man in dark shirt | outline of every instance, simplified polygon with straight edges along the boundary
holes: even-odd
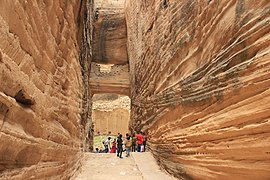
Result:
[[[123,146],[122,134],[120,134],[117,139],[117,157],[122,158],[122,153],[123,149],[122,145]]]

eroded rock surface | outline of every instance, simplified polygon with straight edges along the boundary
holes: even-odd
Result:
[[[92,94],[109,93],[115,93],[129,96],[130,94],[130,87],[129,72],[129,68],[128,64],[124,65],[106,65],[98,64],[93,62],[91,65],[90,82],[90,89]]]
[[[91,65],[90,84],[91,94],[104,93],[115,93],[125,95],[130,95],[129,70],[127,48],[127,36],[126,23],[124,9],[125,0],[94,0],[93,35],[92,51],[93,55],[93,62]],[[102,70],[106,65],[108,71]]]
[[[124,6],[125,0],[94,0],[94,13],[95,11],[94,19],[93,48],[93,61],[98,63],[109,64],[128,64],[127,47],[127,37],[126,24],[124,10]]]
[[[270,175],[270,110],[270,0],[226,0],[218,1],[192,0],[182,1],[164,0],[126,1],[126,11],[123,7],[125,0],[97,0],[95,8],[92,0],[72,0],[68,1],[53,0],[37,1],[1,0],[0,6],[0,179],[66,179],[72,175],[79,165],[82,150],[91,148],[92,127],[91,118],[91,96],[96,93],[117,93],[131,96],[132,107],[131,111],[132,115],[131,129],[147,131],[149,138],[149,147],[162,167],[180,179],[269,179]],[[110,72],[90,63],[92,58],[96,63],[113,65]],[[128,57],[127,59],[126,39],[128,43]],[[130,94],[129,83],[132,88]]]
[[[150,137],[150,147],[161,166],[180,179],[268,179],[270,175],[270,125],[270,48],[270,4],[269,0],[253,1],[244,0],[204,1],[178,1],[164,0],[134,1],[128,0],[126,9],[128,37],[128,48],[130,63],[131,85],[132,119],[131,128],[147,131]]]
[[[130,98],[127,96],[123,96],[115,94],[97,94],[91,99],[93,100],[92,113],[92,119],[94,126],[94,130],[95,134],[108,134],[117,135],[117,133],[122,133],[123,135],[127,133],[128,131],[128,126],[130,118]]]
[[[81,68],[79,61],[79,44],[77,40],[79,32],[78,19],[83,1],[72,0],[67,2],[57,0],[51,1],[0,1],[0,98],[0,179],[45,179],[49,177],[57,179],[64,179],[70,176],[78,166],[81,154],[82,144],[82,136],[81,129],[82,93],[83,95]]]

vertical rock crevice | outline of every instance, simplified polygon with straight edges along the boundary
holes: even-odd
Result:
[[[81,123],[83,127],[83,147],[84,151],[91,151],[93,147],[93,141],[92,143],[93,133],[93,129],[91,119],[92,104],[91,100],[92,96],[90,90],[90,76],[92,56],[92,49],[91,44],[92,46],[93,23],[94,14],[93,13],[93,4],[94,4],[93,0],[82,0],[80,6],[80,16],[78,20],[80,24],[80,31],[78,39],[79,39],[80,45],[80,59],[81,71],[83,79],[83,85],[82,102]]]

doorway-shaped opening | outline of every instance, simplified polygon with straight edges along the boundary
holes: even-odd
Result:
[[[92,119],[94,130],[94,140],[93,149],[97,148],[102,151],[104,147],[103,143],[106,138],[111,137],[112,139],[116,138],[118,133],[125,134],[128,132],[128,128],[130,117],[130,97],[117,94],[95,94],[92,99],[93,103],[92,108]]]

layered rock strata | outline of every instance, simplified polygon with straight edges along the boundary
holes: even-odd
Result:
[[[73,174],[74,170],[78,167],[83,144],[81,139],[86,137],[87,132],[86,125],[81,122],[82,103],[83,91],[83,81],[88,81],[82,78],[81,66],[86,65],[83,59],[90,60],[89,55],[82,54],[81,65],[79,61],[79,48],[80,44],[77,38],[85,29],[82,25],[87,16],[83,16],[83,20],[77,18],[81,15],[89,15],[89,9],[84,8],[86,1],[81,1],[73,0],[66,2],[57,0],[51,1],[15,1],[0,1],[0,115],[0,179],[65,179]]]
[[[257,1],[239,0],[209,1],[180,1],[162,0],[136,1],[128,0],[126,6],[127,27],[128,35],[128,49],[130,62],[132,115],[130,129],[146,131],[150,137],[149,144],[152,151],[162,167],[180,179],[269,179],[270,175],[270,108],[270,2],[266,0]]]
[[[127,40],[126,21],[125,22],[124,6],[125,0],[94,0],[94,12],[95,12],[94,16],[93,45],[93,61],[98,63],[107,64],[128,64],[127,49],[126,44]]]
[[[129,96],[130,92],[128,56],[127,55],[127,33],[124,6],[125,0],[95,0],[94,3],[93,31],[92,52],[93,54],[91,67],[90,82],[90,89],[92,95],[96,94],[105,93],[115,93]]]
[[[128,64],[124,65],[106,65],[98,64],[93,62],[91,65],[90,82],[90,90],[92,94],[111,93],[113,93],[130,96],[129,70]],[[106,66],[106,69],[102,68]]]
[[[95,94],[92,99],[93,103],[92,112],[92,121],[94,125],[94,129],[95,135],[99,134],[103,134],[106,135],[108,134],[117,135],[118,133],[125,134],[128,132],[128,126],[130,118],[130,98],[127,96],[123,96],[115,94]]]

